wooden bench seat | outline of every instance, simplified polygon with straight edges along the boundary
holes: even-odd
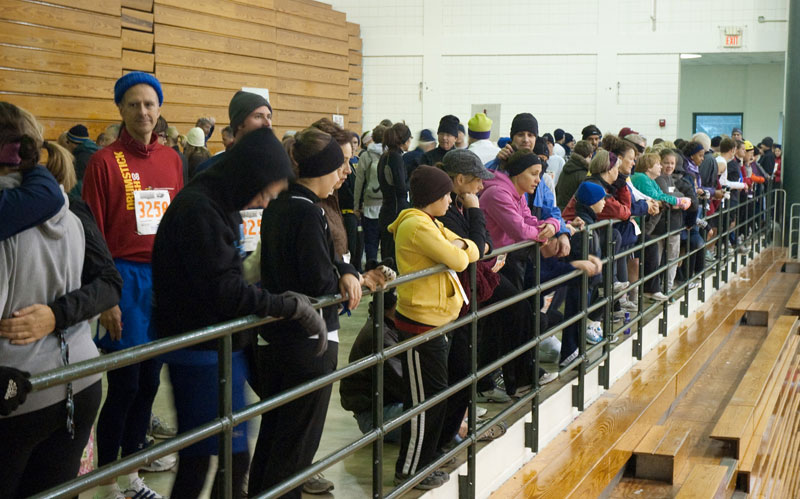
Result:
[[[731,457],[742,460],[746,445],[742,445],[742,441],[751,437],[754,429],[754,416],[760,400],[762,409],[766,406],[765,389],[771,379],[774,383],[781,375],[781,362],[789,354],[781,355],[788,350],[786,347],[797,322],[797,317],[781,316],[770,331],[714,428],[710,437],[730,443]]]
[[[686,459],[689,447],[688,441],[690,432],[684,428],[658,425],[652,427],[636,447],[634,451],[635,463],[635,477],[663,481],[671,484],[675,482],[676,473],[686,464]]]
[[[800,314],[800,282],[794,290],[786,304],[786,308],[793,313]]]
[[[676,495],[676,499],[697,499],[730,497],[733,493],[733,489],[735,470],[735,462],[730,462],[727,464],[699,464],[693,467],[687,479],[683,484]]]

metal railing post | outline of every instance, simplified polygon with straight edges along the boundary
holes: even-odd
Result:
[[[614,306],[613,277],[614,273],[613,244],[613,228],[610,221],[605,227],[599,230],[605,230],[606,234],[605,247],[605,253],[607,261],[604,266],[603,277],[603,281],[605,304],[603,310],[603,338],[610,340],[603,345],[603,352],[606,357],[606,359],[600,370],[600,382],[605,390],[608,390],[610,386],[610,346],[609,342],[614,338],[616,332],[613,329],[613,312]]]
[[[469,346],[470,352],[470,372],[473,377],[469,387],[470,392],[468,410],[468,435],[476,437],[477,429],[477,378],[476,374],[478,370],[477,351],[478,319],[478,301],[479,297],[477,283],[477,263],[471,263],[468,268],[470,283],[470,312],[472,316],[470,324]],[[467,449],[467,475],[459,475],[459,499],[474,499],[476,493],[475,489],[477,466],[476,458],[477,450],[476,444],[472,443]]]
[[[218,467],[216,481],[218,499],[231,499],[233,495],[233,488],[232,473],[233,469],[232,454],[232,436],[233,432],[232,417],[232,335],[226,335],[218,340],[218,356],[219,388],[218,392],[219,418],[224,421],[222,433],[218,436],[219,444]]]
[[[580,279],[580,302],[581,318],[579,322],[579,355],[581,361],[578,367],[578,385],[573,387],[573,405],[580,411],[584,411],[585,407],[585,384],[586,368],[588,361],[586,354],[587,339],[586,337],[588,317],[587,309],[588,305],[588,274],[582,271]],[[589,231],[585,230],[581,232],[582,244],[582,249],[581,260],[588,260],[589,238]]]
[[[539,452],[539,416],[540,394],[539,376],[538,376],[540,365],[540,344],[538,341],[534,348],[533,384],[532,384],[535,395],[530,401],[531,423],[525,423],[525,446],[535,453]],[[541,333],[540,320],[541,322],[541,297],[538,290],[541,284],[541,277],[540,273],[541,265],[541,257],[538,244],[533,247],[534,282],[534,286],[537,290],[532,298],[534,302],[533,313],[533,337],[538,339]]]
[[[636,326],[636,333],[632,343],[632,354],[637,360],[641,360],[643,355],[643,321],[642,319],[644,307],[644,286],[645,266],[645,247],[647,240],[646,232],[643,221],[641,231],[641,243],[637,244],[639,248],[639,283],[636,288],[637,294],[637,310],[636,314],[638,318]]]
[[[384,312],[385,290],[381,288],[373,295],[372,346],[372,351],[378,355],[378,361],[372,368],[372,419],[373,429],[380,429],[383,425],[383,400],[384,348]],[[374,440],[372,444],[372,499],[379,499],[383,494],[383,436]]]

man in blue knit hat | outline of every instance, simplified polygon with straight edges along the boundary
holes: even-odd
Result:
[[[82,195],[95,217],[123,280],[123,287],[120,305],[101,314],[96,339],[97,346],[106,351],[115,351],[144,344],[156,339],[149,328],[152,302],[151,254],[157,228],[170,202],[183,186],[182,160],[173,149],[159,144],[157,135],[153,133],[164,100],[160,82],[149,73],[131,72],[118,79],[114,88],[114,99],[124,123],[118,139],[92,156],[86,169]],[[98,418],[96,437],[99,467],[115,461],[120,453],[123,458],[147,446],[145,435],[150,423],[151,408],[159,385],[160,361],[151,359],[107,372],[107,396]],[[115,479],[99,487],[98,497],[113,499],[132,497],[160,498],[135,471],[125,476],[122,489]]]

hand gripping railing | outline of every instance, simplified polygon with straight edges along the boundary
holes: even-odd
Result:
[[[705,273],[712,272],[714,289],[727,280],[729,266],[735,273],[738,257],[729,251],[730,234],[747,234],[748,255],[741,255],[742,265],[766,244],[773,221],[780,215],[785,224],[785,217],[775,201],[778,190],[767,189],[735,207],[725,206],[706,220],[715,220],[720,230],[715,237],[692,249],[688,237],[684,255],[648,275],[644,275],[646,247],[684,231],[685,227],[671,228],[667,221],[667,234],[651,237],[642,234],[642,242],[613,255],[613,220],[604,220],[588,227],[598,232],[604,230],[606,244],[603,262],[603,298],[588,304],[588,277],[578,269],[544,283],[540,282],[541,261],[537,243],[529,242],[515,244],[495,250],[484,259],[533,248],[534,284],[516,295],[487,306],[478,307],[475,263],[469,266],[471,302],[470,312],[452,322],[389,348],[384,348],[382,311],[385,291],[402,284],[447,270],[443,264],[402,276],[373,293],[373,353],[340,369],[233,412],[231,378],[232,334],[278,320],[270,317],[247,316],[35,375],[30,379],[35,391],[90,375],[126,366],[176,350],[216,339],[218,343],[219,369],[219,417],[205,424],[70,481],[36,497],[72,496],[211,436],[218,435],[221,443],[218,469],[219,497],[232,498],[231,457],[232,428],[240,424],[362,370],[372,369],[373,429],[347,445],[329,454],[258,497],[277,497],[304,483],[307,479],[368,445],[372,445],[372,497],[399,497],[462,450],[467,449],[467,474],[459,477],[459,498],[475,498],[476,457],[478,437],[493,425],[510,417],[524,407],[530,407],[532,422],[525,425],[525,444],[534,451],[538,451],[538,411],[543,394],[536,375],[533,380],[533,389],[478,428],[476,421],[477,380],[533,349],[534,372],[538,372],[540,343],[579,321],[579,356],[558,373],[563,378],[577,377],[578,383],[573,390],[573,406],[584,410],[585,374],[600,365],[600,382],[606,390],[610,384],[610,350],[619,346],[612,343],[627,328],[636,327],[631,353],[641,360],[643,329],[646,317],[660,309],[659,333],[667,335],[667,302],[656,302],[645,308],[643,297],[644,282],[658,275],[665,275],[670,265],[687,264],[692,257],[705,259],[705,244],[716,244],[714,265],[704,265],[704,272],[671,291],[666,288],[666,279],[662,279],[662,291],[671,298],[681,299],[681,314],[688,315],[689,284],[699,276],[698,299],[705,299]],[[441,392],[388,421],[383,420],[383,365],[386,360],[432,339],[469,324],[470,374]],[[469,388],[468,435],[460,444],[420,470],[409,480],[388,492],[383,491],[383,436],[464,388]],[[581,284],[581,312],[544,331],[540,331],[540,306],[534,306],[534,331],[530,340],[479,369],[477,359],[478,320],[528,298],[538,305],[544,293],[576,280]],[[613,330],[613,304],[627,291],[613,292],[612,266],[618,261],[631,255],[640,257],[639,279],[629,284],[637,289],[638,311],[629,322]],[[586,324],[589,314],[603,308],[603,340],[589,348],[586,339]],[[317,309],[345,301],[340,295],[319,297]],[[583,258],[587,257],[589,232],[584,230],[574,236],[583,238]]]

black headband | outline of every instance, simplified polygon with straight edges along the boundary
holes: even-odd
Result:
[[[344,157],[341,147],[332,136],[330,141],[322,150],[311,156],[302,160],[298,161],[299,178],[311,178],[323,176],[341,167],[344,162]]]
[[[505,167],[506,172],[512,177],[518,175],[533,165],[541,165],[542,163],[540,158],[536,154],[533,153],[527,154],[516,159],[515,161],[507,163]]]

